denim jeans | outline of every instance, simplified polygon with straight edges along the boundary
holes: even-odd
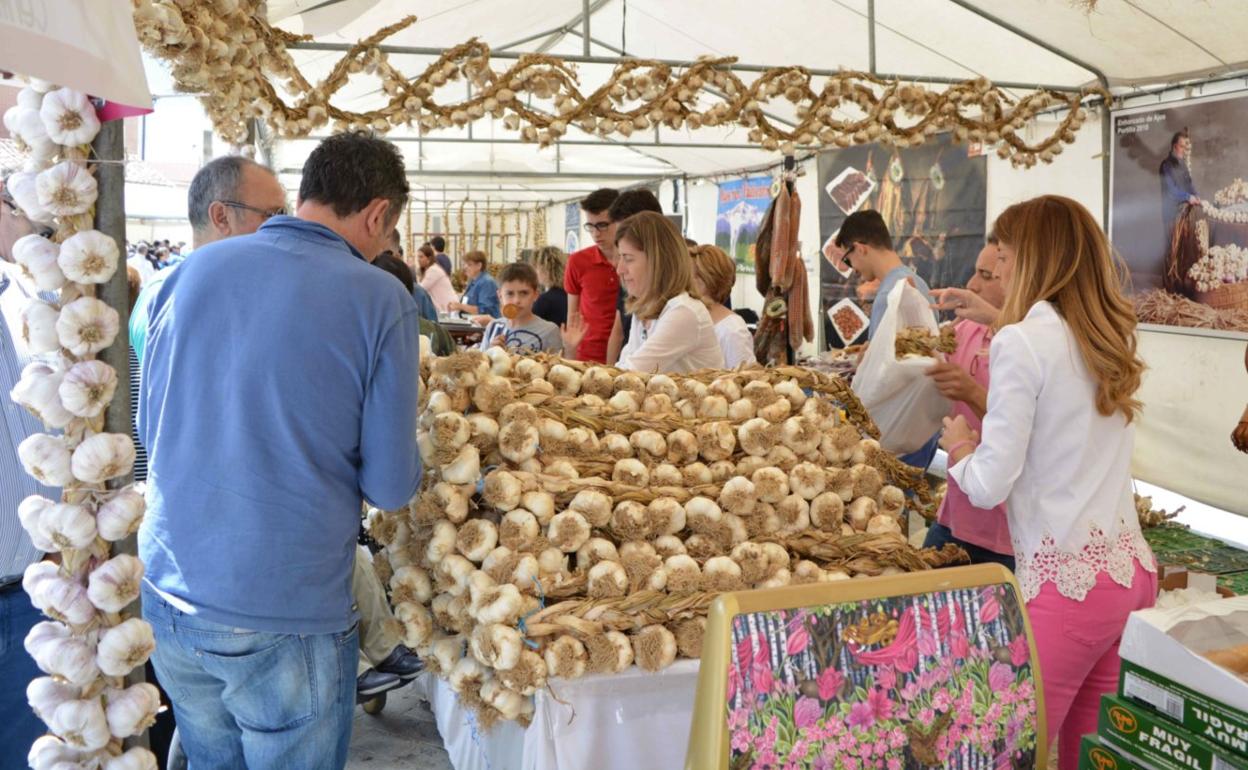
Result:
[[[1011,555],[1001,554],[983,547],[958,539],[948,527],[938,522],[931,523],[923,544],[923,548],[939,548],[948,543],[953,543],[960,546],[967,551],[972,564],[995,563],[1004,566],[1012,572],[1015,570],[1015,558]]]
[[[228,627],[185,614],[145,586],[142,597],[144,618],[153,626],[157,647],[152,659],[158,678],[172,700],[181,741],[192,770],[295,768],[313,770],[345,767],[353,718],[358,645],[358,628],[332,634],[308,635],[256,632]]]
[[[27,704],[26,689],[31,680],[43,675],[24,648],[24,639],[34,625],[44,619],[39,611],[33,607],[28,596],[18,584],[0,591],[0,716],[0,770],[17,770],[27,768],[26,755],[33,741],[46,732],[46,727]]]

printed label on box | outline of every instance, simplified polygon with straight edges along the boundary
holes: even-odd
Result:
[[[1239,756],[1248,755],[1248,717],[1241,713],[1149,670],[1143,669],[1128,661],[1123,661],[1120,682],[1120,692],[1123,696],[1147,705],[1182,726],[1186,731],[1215,745],[1232,751]]]
[[[1232,755],[1225,750],[1199,738],[1138,703],[1106,695],[1101,702],[1100,735],[1111,744],[1139,757],[1146,762],[1175,770],[1232,770],[1248,768],[1248,758]]]

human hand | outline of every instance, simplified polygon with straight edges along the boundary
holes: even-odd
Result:
[[[494,320],[490,315],[476,315],[471,317],[471,322],[477,325],[484,327]]]
[[[575,356],[578,348],[585,335],[586,329],[583,317],[577,313],[568,315],[567,321],[561,328],[561,333],[565,355],[569,357]]]
[[[1197,196],[1191,195],[1193,196],[1189,196],[1188,201],[1191,205],[1196,206],[1202,205],[1200,200]]]
[[[1000,310],[992,305],[973,292],[962,288],[934,289],[931,294],[933,298],[932,307],[937,310],[953,310],[957,318],[971,320],[986,325],[991,325],[996,323]]]
[[[948,399],[970,404],[978,403],[983,389],[970,375],[966,370],[956,364],[945,362],[940,362],[929,368],[926,373],[940,392]]]
[[[457,301],[451,301],[447,303],[447,308],[448,312],[454,312],[459,311],[463,309],[463,304]]]
[[[944,428],[938,445],[947,451],[961,444],[969,444],[973,447],[977,445],[979,441],[978,433],[970,428],[965,418],[960,415],[953,418],[946,417],[943,421]],[[956,462],[952,457],[951,461]]]
[[[1232,441],[1237,450],[1241,452],[1248,453],[1248,407],[1246,407],[1243,416],[1232,433]]]
[[[506,333],[501,333],[494,337],[494,338],[490,344],[494,347],[506,348],[507,337]]]

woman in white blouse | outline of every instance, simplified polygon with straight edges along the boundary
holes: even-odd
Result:
[[[693,261],[693,284],[708,309],[724,358],[724,368],[734,369],[740,365],[757,363],[752,338],[743,318],[725,306],[735,282],[736,272],[734,263],[723,250],[713,245],[699,245],[690,247],[689,251]]]
[[[654,373],[684,373],[706,368],[723,368],[724,360],[707,306],[697,298],[692,279],[691,259],[682,236],[663,214],[646,211],[627,218],[617,226],[616,240],[618,257],[617,268],[621,282],[629,296],[626,306],[632,317],[629,340],[621,352],[617,366],[622,369]]]
[[[1155,561],[1138,525],[1130,473],[1135,419],[1142,405],[1135,399],[1144,367],[1136,352],[1136,314],[1121,288],[1122,277],[1104,233],[1086,209],[1072,199],[1046,195],[1008,208],[993,228],[1001,243],[1000,273],[1008,296],[990,349],[990,384],[982,440],[960,418],[948,421],[941,443],[950,454],[950,473],[976,507],[989,509],[1006,502],[1020,585],[1035,633],[1044,685],[1048,730],[1060,735],[1059,757],[1062,770],[1077,767],[1080,735],[1095,732],[1100,695],[1114,691],[1119,675],[1118,643],[1129,612],[1153,605],[1156,592]]]

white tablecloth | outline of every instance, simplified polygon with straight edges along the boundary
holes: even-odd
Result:
[[[693,709],[699,661],[681,659],[664,671],[652,675],[634,667],[621,674],[588,676],[572,682],[552,680],[553,693],[562,703],[556,701],[551,692],[541,691],[535,697],[535,714],[529,729],[523,730],[514,723],[501,723],[486,731],[478,728],[472,714],[462,707],[444,679],[430,678],[425,684],[436,722],[455,770],[578,770],[592,766],[596,770],[634,770],[638,768],[679,768],[683,766]]]

